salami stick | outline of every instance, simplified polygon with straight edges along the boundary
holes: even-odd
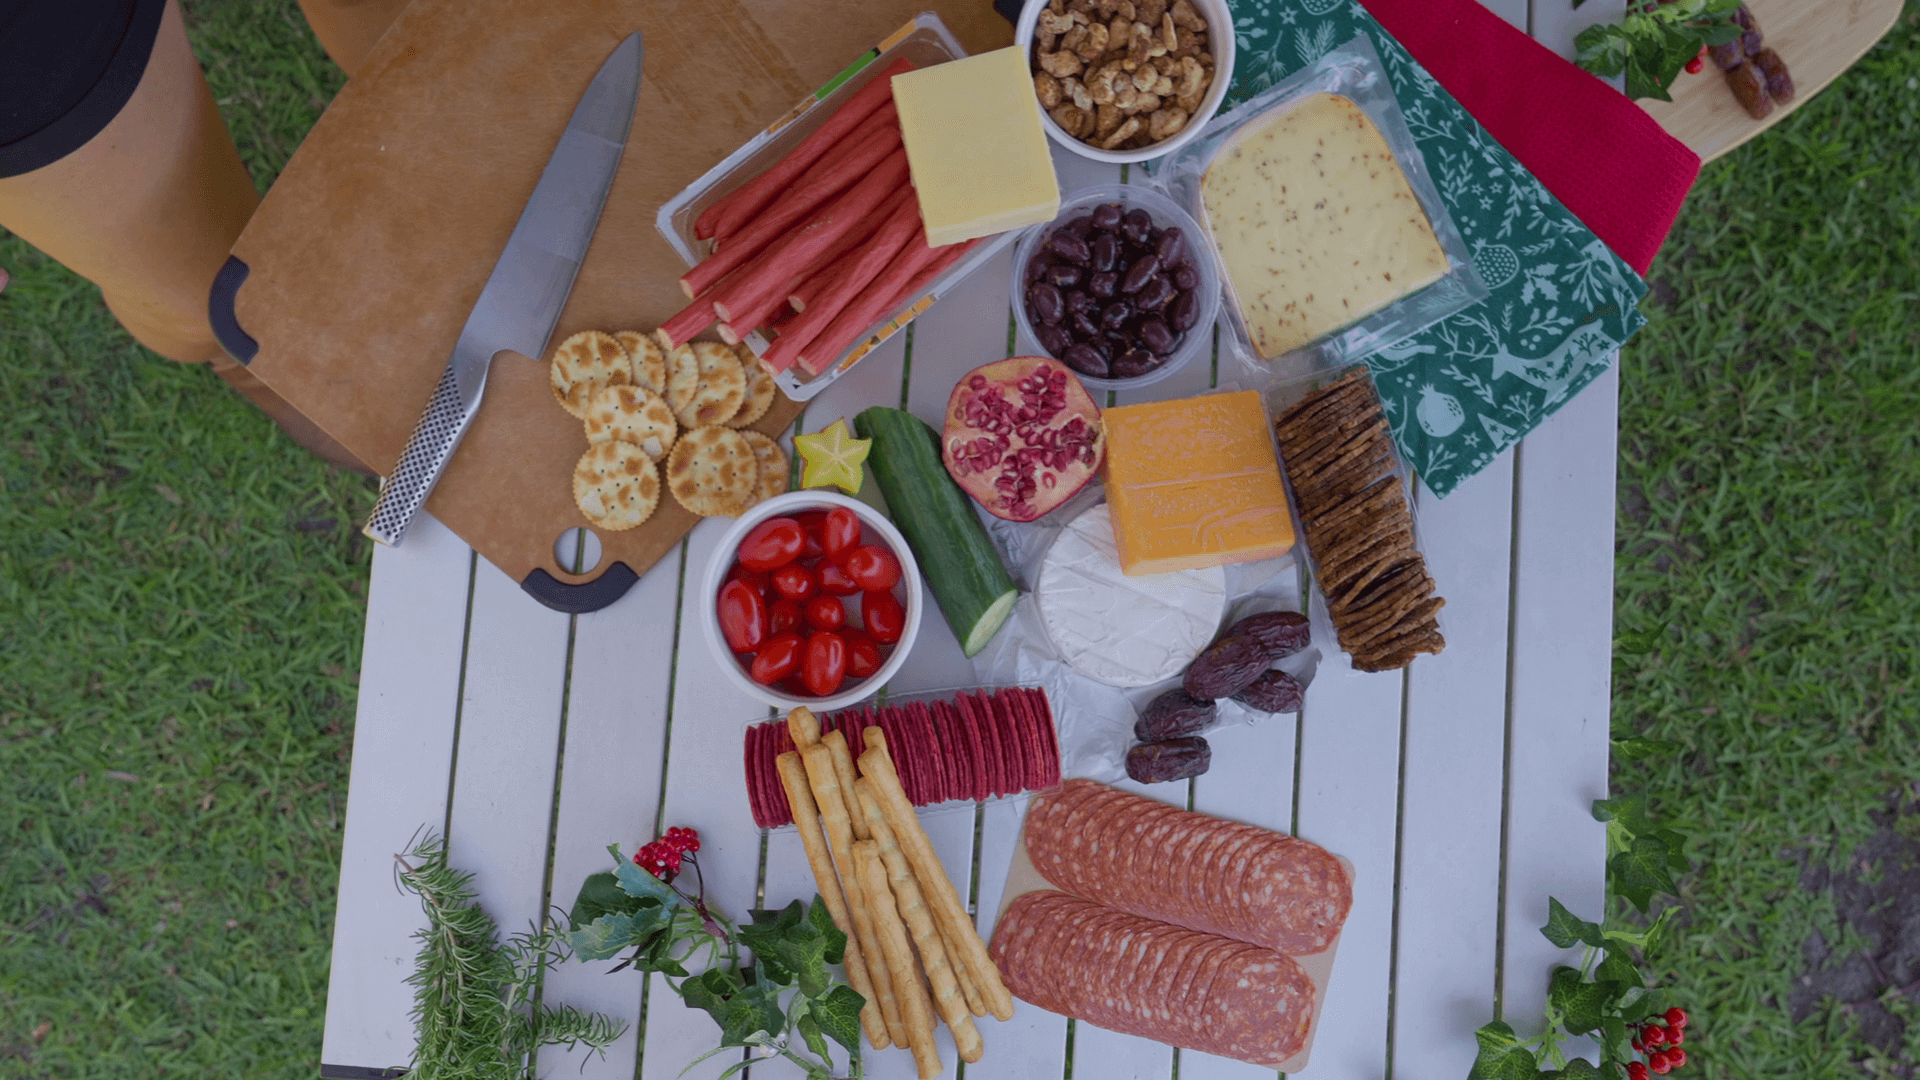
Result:
[[[892,1043],[876,996],[873,992],[867,966],[855,935],[839,880],[836,875],[817,809],[799,753],[790,751],[777,756],[776,765],[818,889],[836,927],[848,936],[843,958],[849,984],[866,999],[861,1011],[862,1025],[874,1049],[885,1049]]]
[[[919,1080],[934,1080],[944,1071],[935,1040],[930,1006],[916,967],[907,932],[902,923],[876,841],[868,840],[855,843],[853,854],[863,888],[868,895],[873,912],[876,933],[885,952],[909,1036],[908,1044],[915,1059]]]
[[[990,1012],[1000,1020],[1012,1019],[1013,1001],[930,842],[903,790],[888,751],[884,734],[877,727],[866,729],[863,736],[868,750],[859,757],[862,776],[870,780],[881,810],[898,841],[940,926],[956,947],[955,958],[967,967]]]
[[[856,783],[858,798],[870,820],[874,843],[885,868],[900,914],[912,936],[932,991],[934,1009],[951,1030],[960,1058],[969,1063],[980,1061],[984,1048],[964,995],[958,984],[941,935],[925,905],[923,894],[881,810],[870,781],[863,779]]]
[[[831,752],[823,745],[816,743],[801,751],[810,788],[818,805],[835,863],[838,867],[852,922],[890,1038],[895,1045],[909,1045],[908,1029],[903,1025],[892,972],[876,935],[870,904],[854,861],[850,819],[832,763]]]
[[[826,746],[831,754],[835,773],[841,789],[841,794],[847,808],[853,834],[856,840],[866,840],[871,838],[867,816],[856,794],[856,773],[844,734],[838,731],[833,731],[821,736],[820,743]]]

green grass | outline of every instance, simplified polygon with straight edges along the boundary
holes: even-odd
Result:
[[[365,483],[313,461],[210,376],[145,354],[112,321],[92,288],[1,233],[0,262],[15,278],[0,300],[0,776],[0,1077],[141,1077],[199,1073],[306,1078],[316,1072],[367,565],[350,523],[370,502]],[[1920,638],[1909,582],[1920,579],[1915,494],[1920,484],[1920,19],[1911,4],[1899,28],[1841,82],[1774,131],[1707,169],[1652,277],[1673,292],[1624,357],[1617,623],[1623,633],[1665,628],[1660,648],[1619,662],[1614,725],[1683,744],[1670,758],[1620,764],[1615,787],[1648,790],[1658,811],[1694,834],[1688,930],[1653,958],[1663,980],[1696,1007],[1686,1077],[1837,1077],[1892,1070],[1838,1008],[1794,1026],[1784,1000],[1810,931],[1843,941],[1830,898],[1796,889],[1799,852],[1834,860],[1864,841],[1889,794],[1915,780],[1920,738],[1914,664]],[[188,5],[196,44],[249,168],[267,184],[340,83],[289,0],[204,0]],[[1920,1061],[1920,1023],[1905,1052]]]

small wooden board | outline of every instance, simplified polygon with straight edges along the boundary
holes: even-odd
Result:
[[[654,226],[659,206],[920,12],[933,7],[971,53],[1008,44],[1012,27],[986,4],[944,0],[867,0],[822,18],[820,8],[777,0],[550,0],[533,8],[507,0],[417,0],[403,12],[295,154],[234,248],[225,291],[250,370],[377,471],[391,469],[439,379],[455,340],[580,96],[614,46],[636,29],[644,35],[643,83],[626,152],[553,342],[581,330],[652,329],[686,304],[676,280],[686,267]],[[573,503],[570,477],[587,444],[580,423],[553,402],[545,359],[501,354],[491,368],[483,406],[426,506],[433,516],[548,605],[577,612],[603,607],[675,546],[699,519],[664,494],[656,513],[638,529],[600,533],[603,556],[587,575],[564,571],[553,551],[562,532],[587,523]],[[801,406],[782,397],[753,428],[775,437],[793,422]]]
[[[1314,1040],[1324,1009],[1330,979],[1341,935],[1337,933],[1329,946],[1317,954],[1291,956],[1309,978],[1313,987],[1313,1012],[1306,1040],[1299,1052],[1278,1066],[1278,1072],[1288,1074],[1302,1072],[1309,1063]],[[1014,849],[1004,892],[993,925],[998,928],[1012,902],[1029,892],[1060,889],[1042,875],[1030,860],[1025,841],[1026,819],[1023,819]],[[1355,875],[1354,863],[1344,857],[1336,855],[1352,881]]]
[[[1753,120],[1734,98],[1721,73],[1709,62],[1700,74],[1682,73],[1672,88],[1673,102],[1641,100],[1642,109],[1707,162],[1723,155],[1777,123],[1813,97],[1859,59],[1895,24],[1902,10],[1902,0],[1746,0],[1765,41],[1784,59],[1796,86],[1794,101],[1778,107],[1764,120]]]

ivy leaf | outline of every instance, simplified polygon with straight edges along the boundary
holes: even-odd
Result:
[[[795,1025],[810,1051],[823,1061],[831,1065],[830,1049],[807,1004],[804,1000],[800,1006]]]
[[[1669,624],[1663,621],[1659,626],[1637,631],[1624,631],[1616,636],[1613,645],[1615,655],[1634,656],[1652,654],[1665,639]]]
[[[824,994],[830,982],[825,960],[829,939],[808,916],[800,901],[796,900],[777,913],[758,911],[753,913],[754,923],[740,928],[740,942],[752,949],[772,980],[783,985],[796,980],[803,995],[812,998]]]
[[[1637,1024],[1657,1013],[1664,1013],[1668,1007],[1666,994],[1661,990],[1649,990],[1622,1005],[1621,1018],[1626,1024]]]
[[[846,939],[846,934],[834,925],[831,915],[822,898],[817,894],[807,914],[808,921],[817,929],[826,940],[827,946],[824,956],[825,963],[836,965],[843,962]]]
[[[779,988],[767,982],[756,982],[741,989],[727,999],[723,1016],[719,1017],[723,1046],[747,1046],[751,1036],[762,1033],[773,1035],[785,1030],[786,1017],[778,999]]]
[[[1524,1047],[1511,1027],[1502,1021],[1493,1021],[1476,1030],[1475,1036],[1478,1047],[1478,1054],[1468,1076],[1468,1080],[1532,1080],[1539,1071],[1538,1063],[1533,1053]]]
[[[1652,894],[1656,891],[1672,895],[1677,891],[1668,869],[1669,848],[1665,842],[1652,836],[1637,836],[1626,850],[1617,853],[1609,863],[1608,870],[1617,892],[1628,899],[1643,914],[1648,910]]]
[[[1572,913],[1555,898],[1549,897],[1550,912],[1548,923],[1540,929],[1543,935],[1558,948],[1570,948],[1578,941],[1591,946],[1599,947],[1604,943],[1600,925],[1580,918]]]
[[[628,896],[644,900],[651,900],[664,907],[672,907],[680,903],[680,898],[668,885],[631,862],[622,860],[616,868],[615,873],[618,885]]]
[[[1602,1019],[1599,1042],[1603,1061],[1610,1063],[1630,1060],[1632,1055],[1631,1037],[1625,1021],[1618,1016],[1609,1016]]]
[[[707,1012],[716,1023],[724,1026],[728,1000],[742,988],[730,969],[722,967],[715,967],[680,984],[679,993],[687,1006]]]
[[[1671,829],[1662,828],[1652,833],[1653,837],[1665,843],[1668,849],[1668,864],[1670,869],[1677,873],[1683,873],[1691,869],[1690,864],[1681,851],[1686,838],[1681,834]]]
[[[1616,739],[1612,741],[1612,749],[1615,756],[1627,762],[1680,753],[1684,748],[1679,742],[1655,739],[1644,736],[1632,736],[1624,739]]]
[[[584,880],[569,915],[569,929],[576,930],[607,914],[630,914],[640,907],[641,901],[621,889],[613,872],[600,872],[589,876]]]
[[[1617,950],[1609,949],[1595,970],[1595,979],[1617,982],[1628,988],[1644,987],[1644,981],[1637,966]]]
[[[1646,796],[1642,793],[1634,793],[1610,799],[1593,800],[1591,811],[1594,819],[1619,827],[1636,836],[1655,833],[1657,826],[1646,809]]]
[[[1593,1063],[1582,1057],[1570,1058],[1565,1066],[1556,1074],[1564,1080],[1601,1080],[1603,1073]]]
[[[827,994],[812,1001],[809,1006],[809,1014],[818,1024],[821,1031],[847,1049],[854,1058],[858,1060],[861,1034],[859,1015],[865,1004],[864,997],[847,985],[835,985]]]
[[[1550,1004],[1561,1013],[1563,1026],[1569,1033],[1577,1035],[1586,1034],[1599,1028],[1603,1017],[1625,989],[1618,984],[1611,982],[1591,982],[1583,980],[1580,970],[1562,965],[1555,969],[1550,979],[1548,998]]]

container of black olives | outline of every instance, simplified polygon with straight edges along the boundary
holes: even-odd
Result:
[[[1088,386],[1106,389],[1131,389],[1158,382],[1210,347],[1220,291],[1219,271],[1195,221],[1172,200],[1152,189],[1135,185],[1103,185],[1090,188],[1066,202],[1053,222],[1030,229],[1016,244],[1011,296],[1021,351],[1052,356],[1073,369]]]

